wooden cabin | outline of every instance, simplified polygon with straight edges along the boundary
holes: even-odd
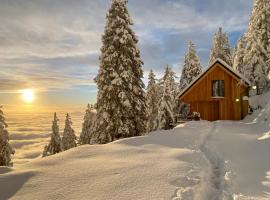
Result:
[[[200,113],[201,119],[210,121],[223,120],[240,120],[244,118],[248,113],[249,106],[248,97],[250,85],[250,82],[239,73],[229,66],[221,59],[218,59],[211,65],[189,85],[179,94],[179,99],[180,103],[185,103],[190,105],[191,112],[196,112]]]

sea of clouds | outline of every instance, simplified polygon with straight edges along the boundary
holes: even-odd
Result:
[[[12,146],[16,152],[13,157],[13,161],[14,165],[18,164],[22,164],[42,156],[41,155],[44,147],[48,142],[50,138],[52,122],[53,117],[53,113],[45,112],[43,113],[7,113],[6,117],[8,125],[9,125],[8,130],[10,134],[10,142]],[[70,113],[72,120],[74,129],[77,135],[79,136],[81,130],[83,119],[84,112],[74,112]],[[60,112],[56,114],[58,114],[60,130],[61,135],[64,129],[65,116],[66,112]]]

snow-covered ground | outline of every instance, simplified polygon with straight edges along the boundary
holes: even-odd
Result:
[[[268,93],[265,97],[253,98],[251,103],[260,105],[264,108],[255,112],[252,116],[248,116],[244,121],[237,122],[229,121],[208,122],[204,121],[183,124],[172,130],[154,132],[146,136],[126,139],[105,145],[83,146],[69,150],[63,153],[45,158],[39,158],[25,164],[16,165],[12,168],[0,167],[0,199],[94,199],[114,199],[118,200],[125,199],[158,199],[187,200],[193,199],[200,200],[233,200],[270,199],[270,140],[269,136],[270,110],[270,97]]]

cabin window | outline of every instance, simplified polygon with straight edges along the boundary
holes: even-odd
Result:
[[[213,80],[212,83],[212,97],[224,97],[225,95],[224,89],[225,90],[224,80]]]

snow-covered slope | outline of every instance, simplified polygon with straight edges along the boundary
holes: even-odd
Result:
[[[82,146],[57,155],[41,159],[22,165],[15,166],[11,171],[5,168],[1,168],[0,183],[0,199],[4,199],[8,198],[21,200],[22,199],[130,199],[169,199],[175,194],[175,190],[183,184],[181,177],[185,177],[186,173],[192,168],[193,164],[201,159],[201,153],[193,150],[200,144],[200,136],[209,130],[210,125],[204,122],[198,123],[191,123],[182,128],[175,129],[171,131],[154,133],[149,136],[127,139],[105,145],[95,146]],[[198,126],[202,128],[199,131]],[[190,184],[185,181],[184,184]]]
[[[185,200],[193,199],[200,200],[225,200],[270,199],[270,139],[267,135],[270,129],[269,125],[270,103],[265,96],[252,101],[253,105],[259,104],[264,108],[255,112],[253,116],[249,116],[243,121],[238,122],[228,121],[220,121],[212,123],[204,121],[183,124],[172,130],[155,132],[147,136],[126,139],[105,145],[87,146],[78,147],[57,155],[39,159],[22,165],[15,165],[12,169],[4,167],[0,168],[0,199],[94,199],[153,199],[157,200],[162,199]]]

